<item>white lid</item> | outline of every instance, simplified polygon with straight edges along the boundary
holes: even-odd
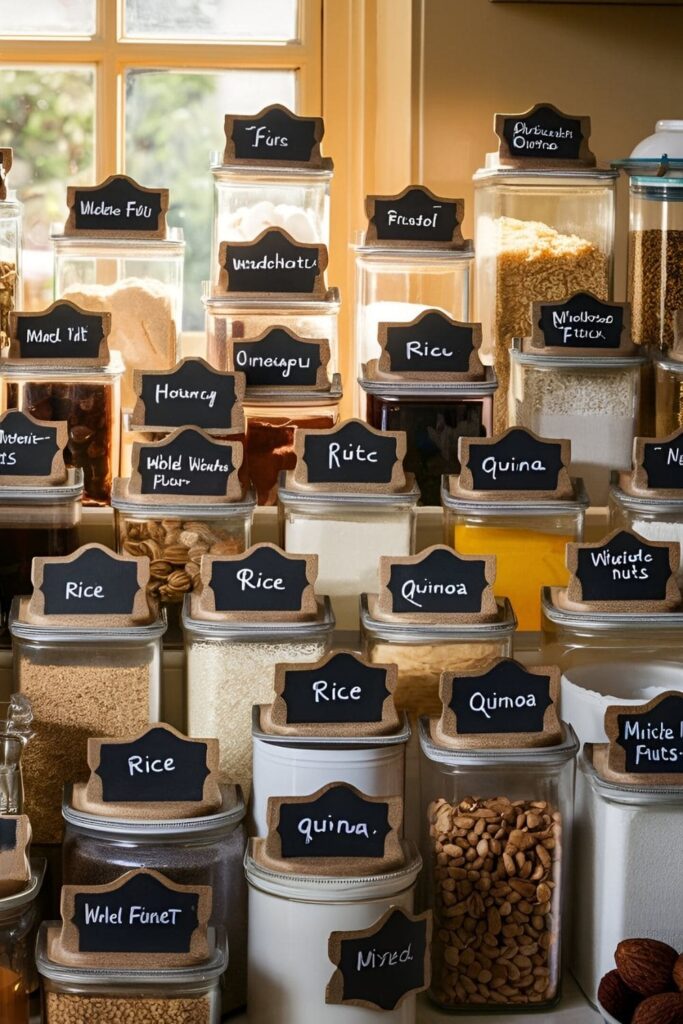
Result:
[[[683,119],[664,119],[656,121],[655,132],[638,143],[631,153],[631,157],[642,158],[658,158],[665,154],[670,158],[679,159],[683,158]]]

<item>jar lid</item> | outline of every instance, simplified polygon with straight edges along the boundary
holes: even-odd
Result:
[[[31,857],[30,862],[31,872],[29,881],[22,890],[11,895],[0,898],[0,915],[7,913],[12,913],[35,901],[39,895],[42,888],[48,862],[43,858]]]
[[[80,384],[94,383],[101,384],[103,379],[121,377],[125,369],[121,353],[117,350],[112,350],[107,365],[83,365],[72,361],[67,370],[61,360],[50,363],[43,361],[39,363],[25,359],[12,363],[5,357],[0,358],[0,371],[4,377],[14,380],[37,382],[44,380],[61,382],[74,380]]]
[[[202,301],[207,314],[216,317],[236,317],[241,311],[253,315],[258,314],[263,316],[296,313],[303,316],[337,315],[340,307],[340,296],[338,287],[330,287],[320,296],[302,297],[285,293],[256,295],[214,295],[211,282],[202,282],[203,294]]]
[[[213,150],[210,155],[210,169],[216,181],[227,181],[243,178],[247,184],[268,184],[291,183],[295,185],[302,180],[306,185],[319,182],[328,184],[333,176],[333,158],[324,158],[325,166],[320,167],[298,166],[287,166],[283,164],[272,164],[255,162],[233,163],[224,163],[223,154]]]
[[[524,365],[530,365],[536,368],[579,370],[589,371],[593,370],[633,368],[647,363],[647,357],[641,353],[641,347],[635,346],[632,354],[598,355],[543,355],[538,352],[524,351],[524,338],[513,338],[509,352],[511,361]]]
[[[355,241],[351,247],[361,261],[380,266],[384,263],[391,267],[397,263],[417,263],[422,269],[427,270],[433,265],[440,265],[445,266],[459,262],[470,263],[474,258],[474,248],[472,240],[465,239],[461,247],[457,249],[421,248],[414,247],[390,248],[380,246],[367,240],[364,232],[357,232]]]
[[[464,493],[455,498],[452,492],[452,485],[448,482],[454,478],[446,476],[442,477],[441,492],[442,506],[452,512],[464,515],[471,514],[482,517],[496,518],[502,516],[516,518],[536,515],[553,517],[559,515],[578,515],[586,512],[591,504],[583,482],[582,478],[570,478],[572,489],[571,496],[564,499],[521,499],[513,497],[491,500],[491,496],[483,497],[479,500],[473,499]]]
[[[248,409],[276,405],[284,417],[291,408],[310,408],[337,405],[341,402],[343,394],[340,374],[334,373],[325,390],[314,390],[310,388],[302,388],[290,387],[286,383],[279,387],[248,387],[245,392],[244,403]]]
[[[562,602],[562,588],[545,586],[541,592],[541,605],[543,616],[556,625],[570,629],[584,629],[589,632],[621,632],[671,630],[678,633],[683,628],[683,611],[676,609],[657,612],[629,610],[625,608],[606,611],[577,610],[565,606]]]
[[[56,254],[62,254],[68,258],[73,258],[82,253],[93,259],[100,257],[107,258],[160,259],[171,258],[181,260],[186,249],[182,227],[168,227],[164,238],[113,237],[78,235],[69,235],[64,233],[63,226],[52,224],[50,230],[50,235]]]
[[[360,594],[360,612],[363,631],[371,637],[397,644],[423,644],[455,642],[498,643],[509,640],[515,632],[517,621],[508,598],[496,598],[496,616],[490,620],[477,622],[469,621],[432,621],[426,620],[402,621],[398,614],[392,619],[377,616],[377,595]]]
[[[83,492],[83,472],[82,468],[67,467],[66,476],[64,483],[52,485],[48,488],[41,486],[32,486],[26,485],[16,486],[5,484],[0,484],[0,507],[27,504],[46,505],[75,503],[80,502]]]
[[[225,500],[221,503],[207,501],[200,498],[191,503],[181,497],[174,501],[162,504],[154,499],[153,495],[131,494],[129,490],[130,478],[114,478],[112,485],[111,506],[122,513],[155,518],[186,518],[194,520],[240,518],[251,514],[256,506],[256,499],[253,490],[249,489],[243,497],[232,501]]]
[[[683,427],[662,439],[655,438],[635,437],[633,445],[633,458],[631,471],[614,474],[619,483],[624,497],[643,498],[657,505],[659,501],[683,502]]]
[[[484,366],[483,380],[457,380],[407,379],[398,374],[378,376],[375,368],[377,360],[373,360],[361,366],[361,375],[357,379],[360,386],[365,393],[387,401],[399,401],[414,398],[427,401],[431,400],[435,401],[453,399],[463,400],[484,398],[495,394],[499,384],[494,368],[490,366]]]
[[[262,723],[267,726],[271,705],[254,705],[252,709],[252,738],[260,742],[295,749],[336,749],[348,750],[389,747],[408,743],[412,732],[407,714],[404,710],[399,716],[399,725],[395,732],[369,735],[321,735],[312,732],[292,734],[283,733],[279,734],[263,730]]]
[[[680,812],[681,802],[683,798],[683,785],[678,784],[650,785],[644,780],[634,784],[625,780],[616,782],[606,780],[599,773],[594,765],[594,752],[597,745],[588,743],[583,745],[583,750],[578,759],[578,767],[591,788],[601,799],[625,806],[669,806],[676,812]]]
[[[531,749],[525,746],[514,747],[453,749],[445,747],[435,742],[432,733],[432,722],[428,716],[422,716],[419,720],[418,729],[421,750],[426,758],[431,762],[460,767],[481,768],[493,765],[497,767],[521,770],[525,766],[543,766],[552,767],[559,766],[573,759],[579,750],[579,742],[570,723],[561,722],[562,735],[560,741],[552,745]]]
[[[683,787],[683,694],[677,691],[667,691],[640,705],[611,705],[605,710],[604,727],[609,743],[592,745],[591,757],[592,763],[600,778],[608,782],[638,786],[646,785],[655,788]]]
[[[218,371],[202,358],[184,358],[171,370],[133,370],[133,387],[136,397],[135,405],[130,416],[130,428],[151,427],[169,431],[190,424],[203,430],[220,430],[230,433],[242,433],[244,429],[243,401],[246,382],[243,373]]]
[[[226,142],[223,158],[225,164],[281,169],[288,167],[332,170],[332,159],[321,157],[321,142],[325,129],[322,117],[299,116],[282,104],[271,104],[253,115],[225,114],[224,126]]]
[[[365,244],[380,248],[394,249],[460,250],[468,246],[462,235],[462,223],[464,216],[464,200],[440,198],[423,185],[409,185],[396,195],[368,195],[364,203],[368,223],[365,235]]]
[[[342,510],[359,508],[364,509],[411,508],[416,506],[420,498],[420,492],[412,473],[405,473],[406,483],[404,490],[381,493],[345,491],[306,491],[298,489],[293,483],[291,471],[280,471],[278,486],[278,498],[283,507],[323,513],[337,507]]]
[[[30,598],[25,596],[18,596],[13,599],[9,619],[9,632],[14,637],[39,643],[44,642],[85,643],[101,644],[104,636],[109,640],[119,640],[124,646],[127,640],[136,645],[158,639],[166,632],[167,625],[165,612],[162,608],[150,622],[126,626],[109,626],[90,624],[93,617],[83,616],[83,625],[74,618],[68,623],[56,621],[57,615],[42,623],[30,622],[28,610]]]

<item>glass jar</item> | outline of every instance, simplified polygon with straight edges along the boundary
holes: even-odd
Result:
[[[66,966],[49,959],[49,935],[60,923],[46,921],[40,927],[36,950],[37,968],[41,978],[45,1024],[67,1024],[85,1022],[91,1024],[159,1024],[218,1024],[221,1018],[220,981],[228,960],[223,936],[210,933],[210,956],[207,961],[187,967],[173,968],[119,968]]]
[[[245,808],[241,793],[237,787],[221,787],[222,806],[219,811],[199,817],[166,820],[109,818],[89,813],[78,806],[72,786],[66,786],[62,811],[66,823],[63,848],[63,884],[91,886],[113,882],[128,871],[137,868],[156,870],[178,885],[210,885],[213,891],[210,925],[225,932],[228,940],[229,966],[222,983],[224,1014],[246,1004],[246,959],[247,901],[243,862],[246,845]]]
[[[294,440],[297,427],[309,429],[329,429],[339,422],[339,409],[342,397],[341,378],[335,373],[330,389],[326,391],[286,388],[247,388],[243,405],[246,422],[246,457],[251,481],[254,487],[259,506],[277,504],[278,480],[281,472],[295,468]]]
[[[138,733],[151,721],[159,721],[161,709],[161,638],[166,629],[165,619],[160,617],[145,625],[106,628],[77,625],[33,625],[27,619],[28,598],[17,598],[12,606],[9,627],[13,640],[13,664],[15,684],[19,692],[29,698],[33,707],[36,734],[23,755],[26,792],[25,809],[32,821],[34,842],[43,843],[60,843],[62,834],[61,802],[63,785],[81,775],[87,763],[87,739],[100,736],[124,736]]]
[[[495,433],[501,433],[508,425],[507,395],[510,376],[508,352],[513,338],[528,336],[531,331],[531,304],[535,301],[562,301],[576,291],[590,291],[605,301],[612,298],[616,184],[618,172],[607,170],[530,170],[488,166],[492,162],[489,155],[486,168],[474,174],[474,198],[476,273],[475,318],[482,323],[484,346],[482,355],[494,364],[501,387],[494,403]]]
[[[381,555],[406,556],[414,553],[416,508],[420,493],[408,473],[406,489],[396,493],[306,492],[285,486],[285,480],[281,477],[279,492],[280,522],[280,544],[287,553],[318,554],[318,574],[315,592],[329,595],[339,630],[357,630],[359,620],[359,594],[366,592],[375,592],[379,587],[378,564]]]
[[[637,429],[641,370],[646,360],[639,355],[605,357],[536,355],[521,351],[522,339],[515,339],[510,355],[510,381],[509,404],[511,425],[525,427],[543,438],[570,439],[572,476],[582,477],[592,506],[606,506],[611,470],[630,470],[634,435]]]
[[[133,369],[158,370],[171,369],[177,362],[177,342],[182,326],[184,243],[181,229],[170,228],[164,239],[104,238],[63,235],[60,227],[51,233],[54,248],[55,298],[64,298],[91,312],[111,312],[111,332],[108,338],[109,348],[120,352],[125,369],[122,391],[123,408],[134,407]]]
[[[664,349],[672,345],[674,338],[673,320],[676,310],[683,308],[683,177],[651,177],[634,174],[630,177],[629,197],[628,301],[632,304],[632,327],[633,339],[636,343]]]
[[[609,532],[619,529],[631,530],[650,541],[675,541],[683,546],[683,495],[679,498],[648,496],[637,496],[628,493],[619,486],[618,479],[614,479],[609,494],[608,506],[609,510]],[[683,565],[679,569],[679,582],[683,582]]]
[[[470,321],[470,291],[474,252],[470,241],[462,250],[438,250],[401,248],[391,249],[362,244],[354,246],[356,257],[355,314],[355,366],[360,370],[362,364],[379,357],[378,327],[380,323],[409,323],[426,310],[435,309],[460,322]]]
[[[432,951],[432,982],[429,994],[436,1004],[448,1010],[502,1010],[548,1009],[559,1000],[562,956],[563,905],[567,886],[576,757],[578,742],[570,726],[564,726],[562,742],[550,747],[453,750],[434,743],[428,718],[420,720],[423,857],[426,865],[426,887],[434,916]],[[504,864],[519,830],[539,837],[517,849],[532,871],[523,875],[524,867]],[[508,942],[519,948],[515,957],[508,957]]]
[[[203,620],[194,614],[193,595],[186,595],[182,618],[185,644],[188,730],[189,736],[216,737],[220,740],[220,773],[223,780],[239,784],[248,799],[251,785],[252,767],[251,721],[253,703],[267,703],[272,697],[275,678],[275,668],[278,663],[307,663],[319,661],[331,648],[334,617],[327,599],[319,599],[316,617],[308,621],[260,621],[246,617]]]
[[[333,782],[342,782],[353,786],[367,796],[403,795],[405,748],[411,734],[405,715],[399,729],[391,735],[353,737],[300,735],[276,735],[263,731],[260,723],[259,708],[255,705],[252,723],[253,759],[253,781],[251,813],[255,836],[265,836],[267,832],[267,801],[272,796],[306,796]]]
[[[491,435],[493,399],[497,386],[494,370],[487,366],[484,381],[394,381],[369,379],[364,366],[359,381],[365,408],[362,414],[370,426],[385,431],[405,431],[407,439],[406,471],[414,473],[420,492],[420,505],[439,505],[441,475],[459,472],[458,441],[460,437],[485,437]]]
[[[15,408],[44,421],[67,421],[68,437],[64,458],[67,466],[83,470],[83,503],[87,505],[109,505],[112,482],[119,466],[121,427],[121,381],[123,366],[119,355],[115,353],[106,367],[65,367],[58,365],[36,368],[27,361],[20,363],[3,363],[0,369],[2,382],[1,411]]]
[[[258,863],[252,841],[245,862],[249,891],[248,991],[249,1017],[259,1024],[349,1024],[377,1024],[378,1018],[387,1024],[416,1024],[416,998],[411,994],[394,1010],[380,1012],[369,1007],[325,1004],[325,990],[335,970],[328,956],[328,939],[334,931],[359,931],[372,927],[391,907],[413,912],[415,884],[421,867],[421,859],[412,844],[404,844],[405,866],[382,875],[337,878],[328,876],[299,875],[267,869]]]
[[[672,894],[683,892],[683,860],[672,852],[679,849],[683,817],[683,785],[652,786],[643,780],[636,785],[604,781],[593,765],[592,748],[588,745],[580,758],[577,778],[575,842],[573,848],[575,861],[572,892],[574,911],[571,969],[588,999],[596,1004],[598,985],[603,975],[614,968],[614,953],[620,940],[637,936],[648,936],[680,947],[680,910]]]
[[[79,531],[83,490],[83,477],[81,469],[68,470],[67,481],[61,485],[21,487],[0,486],[0,630],[5,630],[12,601],[16,595],[31,593],[31,561],[36,557],[69,555],[79,547]]]
[[[329,342],[331,357],[328,369],[330,373],[337,372],[339,362],[338,343],[338,325],[340,302],[338,289],[330,288],[323,299],[314,298],[310,301],[290,299],[286,297],[240,298],[224,298],[212,297],[205,282],[203,302],[206,314],[207,360],[216,369],[221,371],[238,369],[232,363],[227,342],[231,340],[249,340],[258,338],[272,327],[282,327],[304,339],[325,340]]]
[[[493,492],[485,501],[452,496],[447,482],[444,478],[441,494],[444,511],[445,543],[462,555],[496,555],[495,594],[509,596],[515,611],[519,631],[539,631],[541,623],[541,589],[544,585],[565,586],[570,576],[566,566],[566,543],[583,540],[584,517],[589,504],[581,479],[572,481],[573,495],[567,499],[526,500],[522,499],[499,500]]]
[[[15,192],[8,192],[8,198],[0,203],[0,349],[9,344],[9,315],[14,310],[21,307],[22,212],[24,207],[16,200]]]
[[[0,899],[0,1020],[5,1024],[29,1024],[31,995],[38,989],[39,979],[36,971],[34,954],[37,930],[42,916],[40,908],[40,894],[45,873],[45,861],[34,859],[31,865],[31,880],[25,889],[16,894]]]
[[[665,437],[683,427],[683,362],[672,358],[657,357],[653,358],[655,381],[655,429],[657,437]]]

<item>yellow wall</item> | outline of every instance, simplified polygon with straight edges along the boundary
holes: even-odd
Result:
[[[413,71],[417,100],[417,116],[413,134],[414,164],[419,179],[439,194],[465,197],[467,210],[466,228],[472,233],[472,174],[482,163],[485,152],[495,149],[492,121],[494,112],[521,112],[537,101],[550,101],[570,113],[592,116],[592,148],[601,162],[628,154],[636,142],[651,133],[658,118],[683,118],[683,7],[508,3],[493,3],[488,0],[416,0],[414,31],[422,32],[421,63]],[[622,187],[618,216],[620,244],[616,279],[618,292],[622,293],[625,272],[623,249],[627,201]]]

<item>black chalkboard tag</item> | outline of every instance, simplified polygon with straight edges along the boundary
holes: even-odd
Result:
[[[133,370],[133,385],[137,398],[130,421],[131,426],[174,428],[190,425],[206,430],[222,430],[240,432],[244,431],[244,416],[241,404],[244,398],[245,379],[243,374],[217,371],[202,358],[187,358],[182,360],[171,370]]]
[[[226,114],[224,124],[226,143],[223,159],[226,165],[249,164],[259,166],[295,166],[313,168],[332,168],[332,161],[321,157],[320,146],[324,131],[324,120],[319,117],[303,117],[295,114],[283,105],[273,104],[250,116]]]
[[[481,324],[457,322],[438,310],[429,310],[419,314],[411,323],[380,323],[378,327],[378,341],[382,350],[377,365],[378,371],[405,380],[482,380],[486,374],[478,354],[482,339]]]
[[[78,235],[88,237],[113,238],[166,238],[166,215],[169,204],[169,190],[165,188],[147,188],[140,185],[130,177],[122,174],[108,176],[104,182],[95,186],[68,186],[67,191],[67,203],[69,214],[64,230],[64,236]]]
[[[288,486],[291,479],[294,486],[322,491],[373,493],[390,493],[404,490],[408,483],[403,466],[406,450],[406,432],[379,431],[357,419],[349,419],[332,428],[314,429],[297,429],[294,442],[296,458],[296,468],[288,473]]]
[[[286,294],[290,297],[324,296],[325,292],[325,272],[328,262],[328,249],[323,243],[305,243],[295,241],[289,233],[280,228],[266,228],[255,240],[248,242],[222,241],[219,247],[219,258],[220,270],[218,284],[218,294],[257,295],[269,296]]]
[[[269,797],[268,802],[268,832],[262,850],[267,862],[280,865],[282,870],[319,875],[360,875],[390,870],[403,865],[404,856],[399,836],[403,815],[403,801],[401,796],[391,794],[381,798],[367,796],[351,785],[335,782],[325,786],[309,796],[289,797]]]
[[[437,196],[424,186],[411,185],[395,196],[370,195],[366,197],[365,206],[368,224],[365,236],[365,244],[379,247],[460,250],[466,245],[462,233],[462,223],[464,215],[464,199],[447,199]]]
[[[64,484],[68,478],[63,454],[68,438],[67,422],[53,422],[39,421],[29,414],[16,410],[10,410],[0,415],[0,486],[35,486]]]
[[[329,341],[305,339],[282,327],[272,327],[258,337],[247,340],[232,338],[227,341],[228,361],[235,371],[243,373],[248,388],[314,388],[322,390],[329,390],[328,366],[330,359]]]
[[[668,691],[641,705],[609,706],[605,714],[605,731],[609,740],[605,775],[616,780],[638,784],[667,785],[683,783],[683,693],[676,691]]]
[[[150,967],[165,968],[187,966],[207,960],[209,955],[207,928],[211,910],[212,895],[210,886],[177,884],[162,874],[153,870],[137,869],[128,872],[107,885],[64,885],[61,894],[62,932],[49,950],[51,960],[81,967]]]
[[[39,313],[16,312],[10,313],[10,344],[7,363],[53,364],[58,361],[60,366],[68,367],[93,366],[106,366],[110,359],[108,340],[111,328],[111,313],[92,313],[65,299],[60,299]]]
[[[0,201],[5,201],[7,198],[7,182],[6,180],[13,163],[13,148],[5,147],[0,149]]]
[[[80,788],[74,801],[80,808],[105,817],[160,819],[193,817],[209,814],[220,808],[222,800],[218,784],[219,746],[217,739],[190,739],[166,724],[154,723],[137,736],[121,738],[88,738],[87,757],[91,774],[82,794]]]
[[[539,103],[523,114],[496,114],[494,120],[494,131],[499,138],[498,161],[501,167],[536,167],[552,169],[560,169],[580,167],[590,168],[596,166],[596,159],[589,147],[591,128],[590,116],[566,115],[551,103]]]
[[[416,555],[403,557],[381,556],[379,560],[380,589],[377,604],[377,617],[392,617],[397,615],[405,622],[478,622],[496,618],[498,610],[493,591],[496,556],[472,556],[460,555],[446,545],[434,545]]]
[[[407,914],[399,907],[390,907],[375,924],[362,931],[339,931],[331,933],[328,948],[329,958],[337,968],[326,990],[326,1004],[368,1007],[373,1010],[390,1011],[397,1009],[406,999],[423,991],[429,986],[431,978],[431,955],[432,911],[427,911],[419,915]]]
[[[282,735],[353,736],[381,735],[395,731],[400,724],[393,697],[397,681],[397,666],[370,664],[351,651],[336,651],[313,665],[279,664],[275,670],[275,698],[263,724],[265,732]]]
[[[573,487],[569,474],[571,447],[569,440],[545,440],[525,428],[513,427],[494,438],[459,438],[460,475],[450,478],[449,485],[453,496],[477,496],[492,500],[566,498],[573,497]]]
[[[662,498],[671,498],[680,500],[683,495],[683,428],[661,439],[637,437],[634,443],[634,467],[628,489],[636,493],[643,493]]]
[[[676,578],[679,567],[680,552],[678,543],[651,542],[630,531],[617,529],[598,543],[568,543],[567,548],[567,566],[571,575],[566,594],[568,602],[589,606],[591,610],[646,611],[663,611],[677,607],[682,600]]]
[[[317,555],[295,555],[286,553],[270,543],[262,543],[253,546],[243,554],[228,556],[206,555],[202,557],[200,571],[202,587],[199,594],[193,595],[199,617],[233,618],[248,621],[258,620],[294,621],[315,618],[319,612],[314,590],[318,566]]]
[[[634,350],[630,326],[630,306],[626,303],[604,301],[591,292],[576,292],[562,302],[532,302],[532,332],[528,344],[524,344],[524,351],[552,356],[575,352],[582,356],[603,356],[631,354]]]
[[[31,828],[28,815],[0,815],[0,898],[14,895],[25,889],[31,878],[31,868],[29,856],[31,837]]]
[[[87,626],[109,625],[114,626],[148,623],[151,617],[146,591],[150,575],[150,563],[147,557],[133,558],[117,554],[101,544],[90,543],[68,556],[34,558],[32,566],[33,593],[28,604],[28,617],[32,622],[79,621],[85,617]]]
[[[557,711],[560,691],[560,670],[555,666],[536,666],[529,668],[510,658],[497,658],[483,669],[475,671],[443,672],[440,683],[442,718],[434,721],[433,736],[439,745],[460,749],[539,747],[556,744],[562,737]]]
[[[132,448],[132,467],[128,490],[129,495],[145,495],[154,498],[154,503],[171,505],[181,499],[183,504],[235,502],[243,498],[243,488],[238,474],[243,458],[243,444],[238,441],[225,442],[214,439],[198,427],[189,426],[176,428],[169,436],[158,442],[134,442]]]

